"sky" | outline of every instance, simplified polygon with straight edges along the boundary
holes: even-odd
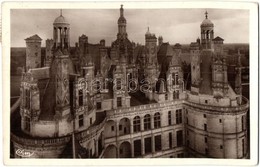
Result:
[[[147,27],[149,27],[151,33],[154,33],[157,37],[162,36],[164,42],[168,42],[171,44],[179,43],[184,44],[189,44],[195,41],[200,35],[200,24],[205,18],[205,11],[207,10],[209,19],[214,23],[214,35],[215,37],[219,36],[224,39],[224,43],[249,43],[249,10],[237,9],[170,9],[128,9],[124,6],[124,15],[127,21],[127,31],[129,40],[138,43],[144,44]],[[63,9],[62,14],[70,24],[70,45],[75,47],[75,42],[78,42],[78,37],[84,34],[88,36],[89,42],[94,44],[99,42],[102,38],[106,40],[106,45],[108,46],[116,39],[117,31],[117,21],[119,17],[119,8],[117,9]],[[43,39],[42,44],[43,48],[45,45],[45,40],[53,38],[53,22],[60,14],[60,9],[11,9],[11,47],[25,47],[25,43],[24,39],[36,34],[37,34]]]

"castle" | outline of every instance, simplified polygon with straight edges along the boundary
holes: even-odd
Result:
[[[20,90],[20,103],[17,114],[12,113],[11,142],[11,150],[14,158],[146,158],[164,157],[173,158],[193,157],[210,158],[249,158],[247,121],[249,105],[248,100],[242,96],[241,87],[241,72],[238,59],[236,71],[236,82],[234,90],[230,85],[228,79],[226,57],[227,53],[223,49],[223,39],[219,37],[214,38],[214,25],[208,18],[208,12],[205,13],[205,18],[201,24],[201,38],[190,44],[191,74],[191,90],[186,90],[185,81],[181,63],[182,48],[180,44],[176,44],[172,47],[169,43],[164,43],[162,37],[157,37],[148,29],[145,35],[145,46],[137,46],[128,39],[126,17],[125,19],[123,6],[121,6],[118,22],[118,30],[117,37],[110,47],[106,47],[104,39],[96,46],[88,43],[88,36],[81,35],[71,56],[70,37],[70,25],[62,14],[53,22],[53,39],[46,40],[46,46],[44,62],[41,62],[41,39],[37,34],[26,39],[26,66],[22,74]]]

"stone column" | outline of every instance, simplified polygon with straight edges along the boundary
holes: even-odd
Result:
[[[134,158],[134,146],[133,139],[131,139],[131,157]]]
[[[154,115],[151,115],[151,129],[154,129]]]
[[[144,116],[140,117],[141,131],[144,131],[144,117],[142,117]]]
[[[130,134],[134,133],[133,132],[133,119],[132,118],[128,119],[130,120]]]
[[[99,154],[97,153],[99,152],[98,149],[98,140],[94,140],[95,148],[95,155],[98,159]]]
[[[144,138],[142,136],[141,141],[141,151],[142,157],[145,153],[145,147]]]

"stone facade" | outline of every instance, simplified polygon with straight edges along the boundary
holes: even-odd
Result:
[[[191,90],[186,90],[180,58],[182,53],[182,46],[176,43],[173,47],[168,43],[163,43],[162,36],[157,40],[155,34],[151,34],[149,28],[145,36],[145,46],[137,46],[128,39],[123,6],[121,6],[118,22],[118,31],[117,38],[110,47],[105,47],[105,41],[101,40],[99,44],[95,45],[88,44],[88,37],[84,35],[80,36],[75,52],[76,56],[71,56],[69,41],[70,25],[62,15],[55,19],[53,26],[53,40],[46,40],[46,50],[45,68],[30,64],[36,60],[29,55],[25,58],[30,67],[22,74],[20,112],[13,119],[13,124],[22,126],[11,132],[11,147],[15,158],[122,158],[141,157],[145,158],[158,157],[178,158],[187,157],[225,158],[248,158],[248,131],[247,122],[249,103],[241,94],[239,87],[241,72],[237,76],[236,91],[228,84],[226,59],[226,54],[223,49],[223,39],[219,37],[214,38],[214,26],[207,16],[201,25],[201,39],[190,44],[191,62]],[[35,42],[40,47],[40,38],[36,41],[29,38],[26,40],[28,53],[37,52]],[[95,61],[99,61],[100,66],[95,66]],[[95,53],[92,48],[97,48]],[[138,54],[134,56],[136,49]]]

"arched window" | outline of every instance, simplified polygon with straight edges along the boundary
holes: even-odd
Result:
[[[160,113],[158,112],[154,114],[154,128],[160,128],[161,126]]]
[[[140,122],[140,118],[141,117],[137,116],[135,118],[134,116],[133,125],[134,130],[133,128],[134,132],[139,132],[141,129]]]
[[[148,114],[144,116],[144,130],[148,130],[151,129],[151,116]]]

